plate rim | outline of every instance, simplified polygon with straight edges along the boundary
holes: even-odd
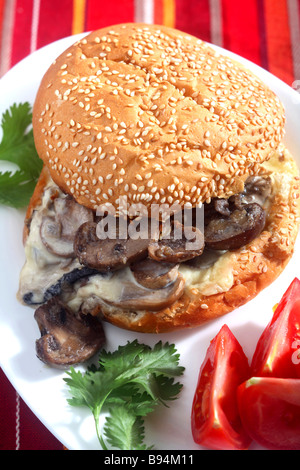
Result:
[[[232,58],[237,61],[243,64],[251,70],[257,70],[258,73],[254,72],[272,89],[274,88],[268,84],[268,78],[279,87],[284,89],[287,93],[293,97],[298,101],[300,107],[300,94],[290,86],[279,78],[272,74],[267,70],[245,58],[244,58],[233,52],[212,44],[210,43],[206,43],[222,54]],[[0,78],[0,91],[3,83],[8,80],[11,75],[16,73],[25,66],[29,59],[33,60],[41,54],[47,53],[52,47],[56,48],[64,45],[72,39],[72,43],[90,33],[88,32],[77,34],[64,37],[50,43],[42,47],[25,57],[15,65]],[[69,447],[66,442],[62,442],[62,438],[61,434],[57,433],[55,429],[49,428],[48,423],[44,420],[43,415],[37,412],[37,410],[32,408],[31,404],[29,404],[27,399],[23,397],[21,391],[17,390],[18,386],[16,382],[16,378],[11,376],[4,364],[1,355],[0,357],[0,366],[6,376],[17,392],[31,410],[44,425],[60,442],[67,447]],[[0,318],[1,316],[1,308],[0,310]],[[2,214],[0,214],[1,219]]]

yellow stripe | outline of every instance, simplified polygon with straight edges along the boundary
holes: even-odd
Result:
[[[73,0],[73,11],[72,30],[72,34],[77,34],[79,33],[84,32],[85,26],[85,16],[86,0]]]
[[[166,26],[171,27],[175,27],[175,0],[163,0],[163,24]]]

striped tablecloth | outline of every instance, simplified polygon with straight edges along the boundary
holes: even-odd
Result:
[[[0,77],[4,75],[13,65],[37,49],[63,37],[123,22],[138,22],[162,24],[177,28],[232,51],[260,65],[281,79],[290,86],[300,91],[300,0],[107,0],[0,0]],[[55,439],[30,411],[0,370],[0,450],[52,450],[63,449],[62,444]]]

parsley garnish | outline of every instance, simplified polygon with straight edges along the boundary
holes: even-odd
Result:
[[[176,399],[182,387],[179,382],[175,382],[174,378],[183,374],[184,367],[179,366],[179,356],[174,346],[160,341],[152,348],[135,340],[119,347],[114,353],[102,351],[99,357],[99,367],[95,366],[88,369],[84,374],[72,368],[67,373],[69,377],[64,379],[68,386],[72,397],[68,401],[71,406],[84,406],[89,408],[93,414],[98,438],[103,449],[108,450],[107,444],[114,448],[124,450],[139,450],[148,449],[144,443],[144,418],[160,404],[166,405],[167,401]],[[103,429],[103,435],[100,429],[99,420],[101,411],[108,413]]]
[[[14,104],[3,114],[1,123],[2,131],[2,139],[0,145],[0,160],[9,162],[18,166],[16,171],[10,171],[0,172],[0,204],[2,204],[17,208],[22,208],[28,205],[41,171],[43,164],[42,160],[38,156],[35,146],[31,124],[32,124],[32,115],[30,103],[26,103]]]

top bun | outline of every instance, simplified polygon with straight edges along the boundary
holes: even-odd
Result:
[[[151,204],[188,204],[194,206],[209,201],[214,197],[228,197],[241,191],[248,176],[257,173],[262,162],[269,158],[282,140],[285,120],[283,107],[273,92],[247,69],[233,60],[219,54],[206,43],[183,32],[162,26],[138,24],[121,24],[96,31],[77,42],[60,55],[45,74],[38,91],[33,111],[33,131],[38,154],[49,169],[52,179],[65,192],[72,195],[78,203],[93,209],[108,202],[118,208],[120,196],[126,196],[129,204],[140,202],[149,208]]]

